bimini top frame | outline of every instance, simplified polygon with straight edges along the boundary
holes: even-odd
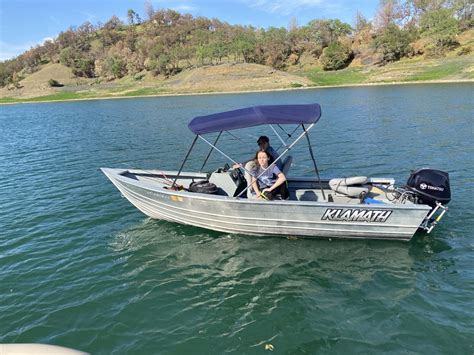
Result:
[[[205,116],[199,116],[192,119],[188,127],[194,134],[199,135],[216,132],[233,130],[267,124],[313,124],[317,122],[321,115],[321,109],[319,104],[302,104],[298,105],[274,105],[256,106],[218,113]]]
[[[198,137],[211,146],[211,150],[204,161],[203,168],[213,149],[215,149],[225,157],[234,163],[238,163],[226,154],[217,148],[216,145],[223,131],[227,131],[268,124],[286,148],[280,155],[276,161],[280,160],[303,136],[306,136],[311,157],[313,161],[318,180],[320,182],[319,174],[309,138],[308,133],[321,116],[321,109],[319,104],[302,104],[298,105],[271,105],[257,106],[245,108],[203,116],[199,116],[192,119],[188,127],[196,136],[183,162],[173,183],[174,187],[186,161],[196,142]],[[284,124],[301,125],[303,132],[289,145],[283,140],[274,128],[272,124],[280,125]],[[220,132],[213,145],[201,135],[216,132]],[[255,178],[258,179],[264,172]],[[305,124],[310,125],[305,129]],[[324,192],[321,185],[322,192],[324,197]],[[290,133],[287,138],[291,138]],[[238,195],[240,196],[245,190]]]

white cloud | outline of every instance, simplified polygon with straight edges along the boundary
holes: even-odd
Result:
[[[242,0],[247,6],[259,9],[272,14],[289,15],[295,14],[300,11],[304,10],[315,9],[319,9],[325,12],[336,12],[339,7],[334,1],[331,2],[327,0]]]
[[[197,10],[197,8],[194,3],[193,5],[193,0],[172,1],[166,0],[159,0],[154,2],[158,6],[155,6],[159,9],[163,8],[168,9],[172,9],[179,12],[192,12]]]
[[[196,10],[196,7],[189,5],[179,5],[177,6],[172,6],[171,8],[176,11],[181,12],[191,12]]]
[[[26,51],[36,46],[44,44],[48,40],[53,40],[53,38],[47,37],[37,42],[29,42],[21,44],[11,44],[0,40],[0,61],[4,61],[18,56],[22,54]]]
[[[21,44],[15,44],[13,45],[3,41],[0,41],[0,61],[4,61],[10,59],[11,59],[21,54],[35,45],[35,44],[31,43]]]

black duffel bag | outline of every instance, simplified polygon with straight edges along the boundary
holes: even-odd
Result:
[[[189,186],[188,190],[191,192],[209,194],[215,194],[217,191],[217,187],[215,184],[211,183],[207,180],[201,180],[203,181],[192,182]]]

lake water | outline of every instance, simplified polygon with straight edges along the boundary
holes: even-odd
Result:
[[[474,353],[473,118],[473,84],[450,84],[348,88],[243,94],[170,97],[0,106],[0,343],[46,343],[70,347],[97,354],[201,354],[216,353],[263,354],[268,343],[276,354],[392,353],[469,354]],[[394,177],[403,184],[413,168],[431,166],[450,172],[452,197],[448,214],[430,235],[417,234],[411,242],[298,240],[230,235],[149,219],[127,202],[100,171],[99,167],[128,167],[177,169],[193,138],[186,125],[196,115],[261,104],[320,102],[324,114],[310,135],[322,177],[360,175]],[[254,153],[258,135],[272,133],[263,128],[244,132],[240,142],[227,134],[223,150],[242,160]],[[311,173],[312,164],[303,145],[294,151],[293,175]],[[199,169],[208,150],[202,143],[185,170]],[[209,165],[210,170],[226,162],[214,154]]]

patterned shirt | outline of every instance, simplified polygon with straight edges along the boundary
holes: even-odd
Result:
[[[279,168],[276,165],[272,164],[265,172],[265,173],[258,178],[258,185],[260,189],[265,189],[263,188],[271,187],[276,181],[278,176],[281,172]],[[261,167],[259,167],[256,172],[256,176],[258,176],[265,170]]]

